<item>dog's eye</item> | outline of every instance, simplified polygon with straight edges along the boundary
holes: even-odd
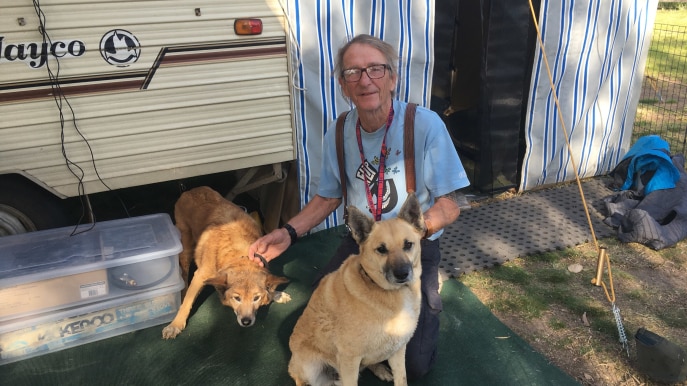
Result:
[[[376,251],[381,254],[387,254],[388,252],[388,251],[387,247],[383,244],[378,247],[377,247]]]
[[[233,298],[233,300],[240,303],[241,301],[241,297],[237,295],[234,295]]]
[[[404,245],[403,247],[404,251],[408,251],[411,250],[414,244],[413,242],[406,240],[404,241]]]
[[[261,295],[255,295],[253,299],[253,302],[257,302],[261,299]]]

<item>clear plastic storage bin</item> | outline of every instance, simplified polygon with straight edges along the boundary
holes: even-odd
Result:
[[[178,255],[182,249],[179,233],[167,213],[99,222],[91,229],[91,224],[40,231],[4,237],[0,237],[0,323],[20,318],[97,302],[102,302],[167,287],[177,287],[181,281],[179,272]]]

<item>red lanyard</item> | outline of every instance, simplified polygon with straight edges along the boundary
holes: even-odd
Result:
[[[385,141],[386,143],[386,136],[393,119],[394,113],[393,106],[392,104],[389,114],[381,147],[378,176],[377,177],[377,203],[376,208],[373,202],[371,190],[366,177],[363,179],[365,184],[368,204],[372,213],[374,216],[376,221],[380,221],[382,213],[383,194],[385,182],[384,180],[385,160],[387,151]],[[357,120],[356,127],[356,135],[362,164],[365,164],[365,159],[361,136],[361,128],[360,119]]]

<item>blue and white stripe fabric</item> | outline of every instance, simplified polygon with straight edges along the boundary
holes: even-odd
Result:
[[[397,83],[396,98],[429,107],[432,70],[434,23],[434,1],[339,0],[286,0],[282,5],[286,13],[293,38],[292,45],[294,95],[298,171],[301,208],[313,197],[318,188],[324,135],[329,124],[342,112],[352,108],[342,95],[336,78],[332,73],[336,54],[339,48],[354,36],[363,33],[374,35],[396,47],[400,56],[398,65],[399,79]],[[317,230],[339,225],[341,216],[330,216]]]
[[[658,0],[643,1],[609,0],[541,0],[539,23],[555,91],[560,104],[560,113],[555,103],[551,85],[539,43],[535,54],[532,80],[528,102],[525,131],[527,148],[522,168],[521,191],[536,187],[575,179],[574,163],[581,178],[605,174],[614,168],[631,146],[632,128],[639,99],[645,63],[650,43]],[[573,150],[570,155],[565,139],[565,131]],[[559,118],[559,112],[564,123],[564,128]]]

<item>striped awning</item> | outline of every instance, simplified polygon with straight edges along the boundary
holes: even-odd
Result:
[[[556,1],[542,0],[539,21],[544,50],[537,46],[526,119],[525,131],[527,148],[523,163],[520,190],[528,190],[536,187],[575,179],[575,170],[581,178],[606,174],[614,168],[630,147],[631,137],[657,5],[657,0],[644,2],[628,1]],[[550,81],[546,61],[549,65],[553,86]],[[568,151],[566,134],[572,150]],[[555,104],[554,89],[559,102]]]

